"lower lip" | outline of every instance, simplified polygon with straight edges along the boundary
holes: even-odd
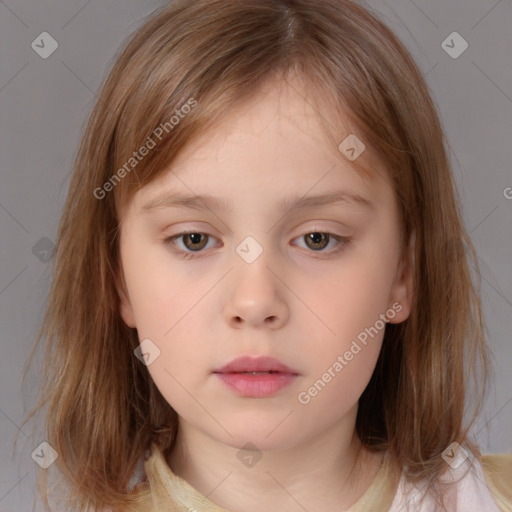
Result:
[[[217,373],[215,374],[231,389],[243,396],[247,397],[258,398],[270,396],[276,393],[290,384],[297,376],[296,374],[276,372],[278,373],[253,375],[249,373]]]

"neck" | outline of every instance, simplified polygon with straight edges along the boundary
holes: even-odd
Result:
[[[257,512],[264,510],[292,510],[314,512],[328,510],[344,510],[350,508],[368,488],[378,472],[383,454],[373,454],[363,447],[354,429],[347,429],[345,425],[336,424],[316,438],[284,450],[256,452],[254,456],[261,457],[256,463],[244,465],[238,457],[240,449],[221,443],[181,420],[176,442],[168,462],[173,472],[190,483],[193,487],[215,504],[230,511]]]

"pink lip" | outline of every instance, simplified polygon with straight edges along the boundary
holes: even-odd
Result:
[[[221,380],[225,384],[231,389],[243,396],[257,398],[269,396],[274,394],[288,385],[299,375],[297,371],[283,364],[274,358],[268,357],[252,357],[246,356],[237,358],[213,373],[217,375]],[[243,372],[273,372],[255,375]]]

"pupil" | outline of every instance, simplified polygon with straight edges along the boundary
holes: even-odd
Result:
[[[194,250],[202,248],[203,245],[204,247],[204,241],[202,242],[201,240],[203,236],[201,233],[191,233],[187,234],[184,240],[185,240],[185,244],[190,248],[188,249]],[[187,240],[188,238],[188,242],[187,244]]]
[[[308,245],[311,244],[311,248],[318,249],[318,248],[322,248],[324,247],[326,242],[327,236],[323,236],[326,234],[319,232],[312,232],[314,233],[310,233],[308,237],[309,241]]]

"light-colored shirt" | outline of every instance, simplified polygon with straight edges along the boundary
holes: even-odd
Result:
[[[440,479],[445,482],[456,482],[447,493],[447,509],[451,512],[512,512],[512,454],[483,455],[481,461],[471,455],[462,463],[456,467],[449,467]],[[133,480],[132,495],[137,497],[138,503],[130,508],[130,512],[228,512],[207,498],[184,479],[173,473],[161,451],[154,443],[146,455],[146,460],[140,462],[137,473]],[[382,464],[369,488],[363,494],[346,512],[435,512],[439,509],[430,493],[420,504],[426,482],[413,485],[405,478],[403,471],[399,479],[392,470],[387,452],[383,458]]]

